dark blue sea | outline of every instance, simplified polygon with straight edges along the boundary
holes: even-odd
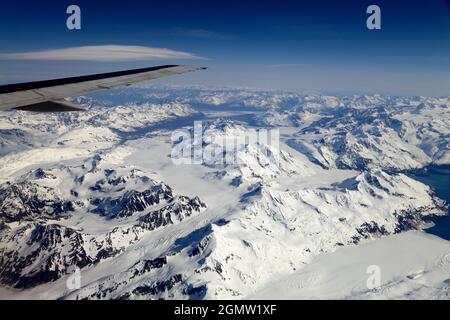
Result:
[[[450,203],[450,169],[449,165],[444,167],[437,167],[427,168],[426,170],[411,175],[414,179],[418,180],[432,187],[435,192],[440,198],[444,200],[448,203]],[[432,227],[425,230],[429,233],[433,234],[450,241],[450,216],[445,217],[434,220],[435,226]]]

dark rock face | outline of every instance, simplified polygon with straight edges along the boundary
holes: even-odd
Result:
[[[176,274],[169,279],[164,281],[161,281],[151,285],[144,285],[136,287],[132,292],[135,295],[156,295],[172,289],[176,284],[182,281],[182,275],[180,274]]]
[[[117,274],[106,277],[100,283],[96,283],[87,287],[79,296],[78,292],[73,298],[80,299],[109,299],[126,300],[136,298],[157,298],[165,295],[170,290],[179,284],[183,291],[187,288],[183,282],[182,275],[178,273],[161,277],[163,280],[154,276],[159,272],[164,271],[168,264],[167,257],[163,256],[152,260],[143,260],[138,262],[126,270]],[[134,286],[129,284],[136,283]]]
[[[132,268],[134,271],[132,278],[143,275],[143,274],[155,269],[159,269],[163,267],[163,266],[167,264],[167,260],[166,256],[161,258],[157,258],[153,260],[147,260],[141,261],[135,264]]]
[[[187,197],[181,196],[172,203],[158,210],[153,211],[140,218],[139,221],[140,221],[139,226],[147,230],[153,230],[162,226],[174,223],[174,219],[181,222],[186,218],[190,216],[195,212],[200,212],[201,209],[206,208],[206,205],[197,197],[191,199]]]
[[[382,186],[382,185],[377,177],[368,172],[367,171],[364,175],[365,180],[371,185],[377,188],[378,189],[382,190],[389,194],[391,194],[390,193],[389,189],[386,188]]]
[[[429,212],[434,208],[438,209],[444,214],[448,210],[448,206],[443,201],[438,198],[433,196],[434,202],[433,208],[425,207],[400,211],[396,211],[392,214],[397,220],[394,230],[390,232],[386,230],[385,226],[379,225],[373,221],[369,223],[364,223],[356,230],[358,234],[352,237],[352,242],[355,244],[359,243],[361,239],[367,239],[371,237],[380,237],[394,233],[394,234],[410,230],[420,229],[424,224],[426,222],[436,218],[436,215],[430,214],[424,216],[424,212]]]
[[[371,236],[381,236],[389,234],[389,233],[384,226],[379,226],[376,222],[372,221],[369,223],[363,223],[360,227],[356,229],[358,235],[352,237],[354,243],[358,243],[361,239],[366,239],[370,237]]]
[[[40,186],[34,183],[25,181],[16,184],[6,183],[0,187],[0,220],[7,223],[25,221],[31,221],[34,219],[57,218],[75,211],[75,209],[79,204],[66,200],[62,199],[56,194],[52,188]]]
[[[422,211],[426,211],[426,208],[419,208],[417,209],[412,209],[407,211],[403,211],[394,213],[397,218],[397,223],[395,229],[395,233],[399,233],[405,231],[414,229],[418,229],[424,222]]]
[[[91,199],[91,204],[96,206],[92,211],[111,218],[123,218],[132,216],[135,212],[141,212],[154,205],[158,204],[162,201],[172,201],[174,197],[172,189],[163,183],[142,191],[133,190],[125,192],[124,195],[117,198],[95,198]]]
[[[210,241],[210,237],[208,236],[206,236],[198,242],[198,244],[190,251],[189,256],[192,257],[197,256],[203,253],[205,249],[208,245]]]
[[[8,182],[0,186],[0,284],[18,288],[30,288],[40,284],[55,281],[68,272],[71,267],[84,268],[121,254],[127,247],[139,241],[146,232],[182,221],[207,207],[198,197],[192,198],[176,195],[168,185],[154,181],[144,175],[142,171],[120,167],[118,169],[102,168],[102,158],[98,156],[89,162],[75,168],[61,167],[51,170],[37,169],[26,174],[17,182]],[[70,219],[80,213],[87,214],[100,214],[107,221],[113,219],[126,219],[126,223],[101,234],[90,234],[78,228],[68,227]],[[155,269],[162,268],[167,262],[166,257],[138,262],[131,277],[138,277]],[[154,284],[151,288],[135,290],[142,291],[157,292],[171,286],[180,280],[176,277],[169,281]],[[57,174],[68,176],[73,180],[64,180],[63,188],[58,188],[60,179]],[[138,218],[133,216],[138,213],[144,213]],[[108,294],[104,292],[99,296]]]
[[[84,248],[85,243],[81,233],[73,229],[54,224],[31,224],[24,228],[14,236],[21,236],[22,240],[18,247],[11,250],[7,250],[3,248],[0,251],[2,255],[1,265],[0,281],[5,284],[19,288],[28,288],[40,284],[56,280],[61,276],[66,273],[68,267],[75,266],[82,268],[93,263],[94,259],[87,254]],[[0,241],[14,241],[14,239],[8,239],[8,237],[2,237]]]
[[[127,217],[132,215],[136,212],[141,212],[153,205],[158,204],[163,200],[168,201],[173,201],[174,197],[173,193],[171,188],[164,184],[161,184],[143,192],[134,191],[128,198],[121,200],[121,208],[115,217]]]

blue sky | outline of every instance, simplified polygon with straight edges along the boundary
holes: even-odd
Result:
[[[432,0],[415,3],[410,1],[280,1],[134,1],[37,1],[33,3],[17,0],[3,4],[0,13],[0,54],[22,53],[83,46],[114,45],[165,48],[202,57],[206,59],[153,59],[113,61],[29,60],[0,59],[0,83],[10,83],[166,64],[192,64],[208,66],[209,71],[160,80],[156,83],[225,85],[333,93],[385,93],[403,95],[450,95],[450,2],[446,0]],[[70,32],[66,27],[66,7],[71,4],[79,4],[82,14],[82,30]],[[382,30],[369,31],[366,27],[366,7],[374,3],[381,7]]]

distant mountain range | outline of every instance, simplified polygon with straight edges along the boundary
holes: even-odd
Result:
[[[447,214],[447,206],[430,188],[404,174],[408,170],[450,163],[450,98],[366,96],[340,97],[238,89],[164,88],[130,88],[110,91],[76,99],[88,108],[86,112],[62,114],[33,114],[14,111],[0,113],[0,282],[8,296],[54,299],[193,299],[246,298],[275,279],[292,274],[323,254],[345,246],[355,246],[373,239],[423,227],[430,218]],[[277,153],[271,145],[245,145],[227,152],[237,163],[175,165],[170,158],[172,130],[178,126],[191,128],[194,120],[202,120],[203,147],[207,146],[212,136],[226,140],[245,135],[249,128],[279,128],[281,137],[278,164],[262,156],[258,147]],[[76,289],[65,287],[72,266],[80,269],[81,287]]]

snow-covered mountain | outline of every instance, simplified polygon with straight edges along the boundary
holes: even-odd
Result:
[[[75,98],[77,103],[83,104],[88,111],[77,113],[33,114],[32,116],[22,112],[3,112],[1,116],[0,147],[0,155],[7,156],[23,150],[33,150],[37,147],[45,146],[58,148],[62,146],[82,147],[91,151],[105,149],[117,144],[127,133],[134,132],[140,129],[151,127],[161,122],[199,114],[188,105],[176,102],[156,104],[147,103],[119,105],[103,100],[99,101],[84,97]]]
[[[404,99],[384,98],[378,95],[375,100],[364,97],[359,97],[349,101],[343,99],[338,106],[328,107],[319,106],[315,111],[307,104],[280,113],[277,111],[262,115],[262,122],[271,125],[283,125],[284,118],[284,125],[302,127],[298,133],[289,141],[290,145],[309,156],[310,160],[326,168],[350,168],[360,170],[376,167],[394,171],[421,168],[430,164],[444,164],[449,162],[450,126],[450,102],[448,98],[435,99],[431,98],[418,98],[408,101]]]
[[[0,118],[0,255],[0,296],[62,299],[205,299],[250,297],[265,288],[276,279],[296,274],[325,253],[333,253],[341,247],[359,246],[371,240],[422,227],[432,217],[446,215],[447,206],[429,187],[405,175],[403,170],[449,163],[450,106],[448,98],[363,96],[339,97],[235,89],[171,88],[127,88],[75,99],[88,106],[87,112],[64,114],[31,114],[18,111],[1,113]],[[194,136],[194,120],[201,120],[202,151],[219,150],[220,157],[197,164],[175,164],[172,158],[172,131],[182,128]],[[219,141],[230,142],[262,129],[280,129],[279,146],[259,141],[221,150]],[[74,267],[80,269],[81,285],[78,289],[65,286]]]
[[[2,257],[2,270],[0,277],[2,283],[20,288],[26,288],[58,279],[64,274],[69,266],[75,265],[80,268],[96,265],[105,259],[111,258],[121,253],[147,233],[170,224],[175,224],[194,214],[199,213],[207,207],[198,197],[190,198],[175,194],[171,188],[162,182],[156,182],[136,168],[125,166],[112,166],[98,155],[78,166],[59,165],[49,169],[38,168],[20,177],[15,182],[7,182],[0,186],[0,221],[2,225],[0,250]],[[83,221],[91,219],[100,224],[97,229],[92,221]]]

